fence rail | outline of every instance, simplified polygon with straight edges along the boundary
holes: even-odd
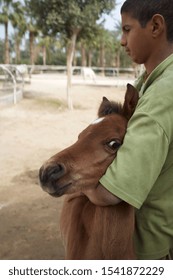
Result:
[[[118,76],[121,74],[133,74],[135,73],[135,69],[133,68],[127,68],[109,67],[89,67],[73,66],[72,69],[74,75],[77,74],[81,74],[82,69],[84,68],[88,68],[92,69],[95,73],[96,74],[103,74],[106,76]],[[62,66],[44,65],[27,65],[30,75],[34,73],[53,72],[65,73],[67,72],[67,68],[66,66]]]
[[[32,75],[37,74],[46,73],[67,74],[67,66],[45,65],[8,65],[0,64],[0,103],[15,103],[23,97],[23,93],[24,87],[25,82],[31,82]],[[126,74],[135,77],[135,68],[128,68],[106,67],[88,67],[72,66],[72,73],[75,77],[75,75],[81,75],[85,80],[85,73],[92,75],[92,77],[94,80],[96,75],[100,80],[99,76],[115,77],[119,80],[119,76],[122,74]],[[118,81],[116,81],[116,82],[118,86]]]
[[[0,104],[2,104],[11,103],[16,104],[18,100],[19,100],[23,97],[24,81],[24,76],[21,70],[21,65],[8,65],[0,64]]]

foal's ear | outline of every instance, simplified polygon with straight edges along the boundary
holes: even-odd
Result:
[[[103,99],[98,111],[98,116],[99,118],[114,113],[121,113],[122,111],[122,105],[116,102],[110,101],[105,97],[103,97]]]
[[[123,105],[123,114],[126,118],[128,120],[130,119],[134,112],[138,102],[139,96],[138,92],[135,87],[134,88],[131,84],[127,84],[127,88],[125,96],[124,104]]]
[[[99,108],[98,112],[98,116],[99,118],[111,113],[110,111],[111,111],[110,101],[105,97],[103,97],[102,102]]]

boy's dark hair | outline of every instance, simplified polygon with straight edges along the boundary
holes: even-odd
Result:
[[[142,27],[145,27],[147,23],[154,16],[152,15],[158,14],[162,15],[164,17],[167,29],[167,40],[171,42],[172,40],[173,42],[173,0],[126,0],[122,6],[121,9],[121,14],[124,13],[128,13],[134,18],[138,20]]]

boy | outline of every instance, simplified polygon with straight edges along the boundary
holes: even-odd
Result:
[[[104,204],[115,204],[123,200],[130,204],[136,208],[136,220],[134,241],[138,259],[159,259],[166,258],[173,247],[173,0],[126,0],[121,9],[123,33],[121,43],[124,48],[133,61],[139,64],[144,64],[146,71],[138,80],[136,84],[140,97],[136,111],[129,122],[127,132],[122,146],[119,150],[116,158],[107,170],[106,174],[100,179],[100,183],[95,193],[96,198],[94,203],[102,206],[103,196],[108,190],[112,195],[110,201],[109,200]],[[88,191],[88,196],[90,199],[90,194]]]

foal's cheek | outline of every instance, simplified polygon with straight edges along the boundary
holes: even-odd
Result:
[[[96,176],[96,179],[98,185],[99,181],[101,178],[106,172],[108,168],[111,164],[115,158],[116,157],[116,153],[115,153],[113,154],[112,154],[108,156],[98,163],[96,169],[95,167],[95,171],[93,168],[93,176]]]

